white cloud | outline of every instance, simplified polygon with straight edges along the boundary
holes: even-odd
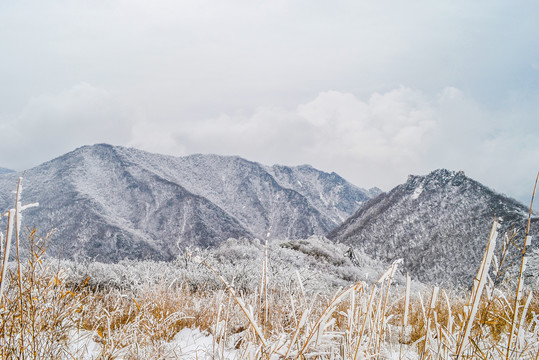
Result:
[[[497,190],[525,201],[528,196],[539,156],[539,135],[532,131],[519,130],[527,112],[522,110],[520,114],[512,113],[510,122],[505,112],[487,111],[461,90],[454,87],[445,87],[436,97],[429,97],[420,91],[404,87],[400,87],[384,93],[375,93],[363,100],[353,94],[335,91],[322,92],[313,99],[290,109],[275,107],[258,107],[252,114],[234,113],[197,121],[183,121],[157,128],[150,123],[139,124],[139,128],[146,128],[132,144],[148,150],[181,155],[199,152],[237,155],[267,164],[279,163],[293,165],[308,163],[327,171],[335,171],[360,186],[378,186],[388,189],[405,181],[408,174],[425,174],[437,168],[463,170],[470,176]]]
[[[525,203],[529,202],[533,185],[539,166],[539,126],[529,121],[539,110],[534,101],[525,101],[519,100],[501,105],[499,110],[490,110],[481,106],[479,102],[471,98],[460,90],[453,88],[446,88],[441,93],[435,106],[440,119],[439,124],[433,134],[434,140],[426,158],[422,160],[425,168],[435,168],[442,167],[458,170],[465,170],[467,175],[498,191],[511,196]]]
[[[394,179],[406,176],[412,167],[417,167],[425,152],[429,149],[430,135],[436,126],[437,116],[431,105],[420,92],[403,87],[381,94],[374,94],[366,100],[361,100],[352,94],[335,91],[322,92],[315,99],[291,109],[272,107],[260,107],[251,114],[222,114],[218,117],[197,121],[186,121],[141,133],[130,143],[148,150],[179,154],[199,152],[234,154],[269,164],[278,163],[291,164],[310,163],[314,166],[341,173],[360,185],[368,184],[387,186],[394,184]],[[151,128],[150,123],[137,125],[141,128]]]
[[[122,144],[128,142],[131,137],[131,127],[139,116],[133,107],[127,105],[117,97],[109,92],[86,83],[81,83],[57,94],[44,94],[31,99],[19,114],[9,117],[5,115],[1,122],[0,143],[0,150],[5,154],[10,154],[2,165],[19,170],[23,167],[33,166],[69,151],[82,145],[103,142]]]

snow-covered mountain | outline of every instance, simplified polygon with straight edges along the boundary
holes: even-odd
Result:
[[[154,154],[135,149],[101,144],[83,147],[27,171],[24,181],[23,203],[39,202],[41,207],[29,209],[24,213],[25,225],[38,228],[41,232],[56,228],[50,250],[58,252],[64,257],[73,258],[78,256],[95,258],[102,261],[114,261],[124,258],[172,259],[177,252],[177,248],[190,246],[211,247],[231,237],[263,238],[269,230],[273,238],[290,239],[305,238],[311,235],[323,235],[340,224],[341,220],[351,215],[378,190],[363,190],[347,182],[336,174],[328,174],[308,166],[291,167],[279,166],[269,167],[234,156],[200,155],[177,157]],[[0,209],[12,207],[14,190],[18,173],[0,175]]]
[[[274,177],[277,182],[283,187],[294,190],[307,198],[310,204],[317,208],[322,214],[331,219],[334,224],[339,225],[358,209],[365,202],[383,192],[379,188],[375,187],[368,190],[360,189],[348,182],[337,174],[333,172],[331,174],[319,171],[308,165],[293,167],[275,165],[271,167],[265,167],[265,170]]]
[[[407,182],[370,200],[345,222],[328,235],[330,239],[362,249],[368,255],[387,261],[404,258],[404,269],[423,282],[442,281],[451,283],[469,284],[477,270],[485,249],[491,227],[495,217],[502,217],[503,231],[514,227],[523,229],[528,217],[528,208],[516,201],[496,193],[478,182],[466,177],[463,172],[455,172],[441,169],[424,176],[410,176]],[[539,219],[535,216],[531,233],[537,235]],[[522,229],[517,240],[522,243],[524,233]]]

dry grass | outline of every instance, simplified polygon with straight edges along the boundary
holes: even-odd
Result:
[[[259,286],[238,289],[211,264],[196,256],[189,258],[189,266],[206,268],[221,284],[220,288],[209,290],[203,286],[193,288],[186,279],[172,283],[160,282],[134,289],[92,284],[92,279],[82,278],[77,281],[67,281],[65,273],[59,263],[45,258],[47,238],[39,238],[34,230],[22,237],[18,220],[23,209],[18,200],[16,208],[7,213],[9,227],[2,248],[2,288],[0,292],[0,355],[2,359],[80,359],[83,351],[71,345],[80,334],[91,334],[89,343],[96,344],[98,351],[92,354],[99,359],[177,359],[182,354],[166,346],[182,328],[198,328],[213,334],[214,344],[207,358],[220,358],[226,349],[238,348],[237,358],[268,359],[365,359],[369,358],[474,359],[539,359],[539,293],[526,290],[521,281],[525,268],[520,271],[516,290],[498,288],[495,279],[503,261],[503,254],[495,254],[488,248],[470,294],[434,288],[420,293],[412,293],[409,287],[394,286],[393,281],[400,262],[395,262],[377,281],[370,283],[360,281],[333,294],[306,292],[299,274],[291,272],[292,280],[286,285],[273,282],[266,243]],[[14,242],[15,252],[9,259],[9,243]],[[489,242],[496,241],[496,223]],[[18,250],[24,250],[26,257],[21,257]]]

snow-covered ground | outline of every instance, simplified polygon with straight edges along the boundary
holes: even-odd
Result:
[[[184,328],[177,333],[172,340],[168,342],[162,341],[151,346],[136,348],[137,355],[146,355],[150,359],[178,359],[187,360],[234,359],[238,358],[238,349],[226,347],[216,342],[211,334],[202,332],[198,329]],[[83,331],[73,333],[70,337],[70,344],[68,352],[72,355],[82,360],[94,360],[100,358],[104,350],[102,345],[99,341],[99,336],[97,332]],[[117,350],[114,354],[115,358],[120,359],[132,357],[133,348],[129,348],[130,353],[125,348]]]

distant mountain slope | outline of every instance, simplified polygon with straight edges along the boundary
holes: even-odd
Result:
[[[216,245],[228,237],[253,236],[239,222],[205,198],[191,193],[184,188],[142,168],[121,156],[118,149],[111,146],[100,145],[82,148],[29,170],[25,175],[23,198],[27,202],[39,201],[40,207],[27,210],[23,215],[25,225],[36,226],[41,232],[56,229],[51,246],[53,252],[61,252],[62,256],[71,258],[79,256],[95,258],[102,261],[113,261],[125,258],[146,258],[170,260],[177,251],[175,244],[205,246]],[[2,209],[11,204],[16,177],[8,175],[0,178]]]
[[[135,149],[118,148],[118,151],[135,163],[173,182],[180,184],[190,191],[208,199],[236,218],[257,237],[264,237],[270,228],[273,237],[286,238],[304,238],[313,234],[321,235],[334,228],[342,222],[340,214],[346,209],[344,219],[354,213],[362,203],[371,197],[369,191],[354,186],[335,174],[329,174],[315,169],[309,166],[310,178],[302,177],[297,169],[303,167],[291,167],[279,166],[269,167],[234,156],[203,155],[199,154],[183,157],[166,156],[149,153]],[[269,170],[276,167],[283,169],[294,175],[286,181]],[[322,206],[318,199],[333,196],[333,203]],[[298,189],[289,183],[296,184],[301,181],[309,186],[304,189]],[[348,191],[338,191],[343,187]]]
[[[366,201],[382,192],[379,188],[374,188],[367,190],[359,189],[355,186],[351,184],[334,172],[330,174],[319,171],[308,165],[290,167],[275,165],[271,167],[265,167],[266,171],[272,175],[281,186],[294,190],[307,198],[310,204],[315,207],[327,217],[331,219],[335,224],[340,224],[352,214]]]
[[[268,172],[265,166],[239,158],[211,155],[199,155],[177,157],[153,154],[133,149],[100,144],[81,148],[27,171],[24,182],[24,199],[29,202],[40,201],[40,208],[26,210],[25,225],[36,226],[43,232],[56,227],[53,244],[54,251],[61,251],[64,257],[90,256],[103,261],[115,261],[125,257],[134,258],[172,259],[178,247],[195,246],[203,247],[214,246],[230,237],[264,237],[269,228],[273,237],[292,239],[324,234],[336,226],[346,208],[351,215],[364,200],[368,199],[368,191],[352,186],[339,177],[336,185],[347,189],[337,195],[326,179],[323,186],[317,185],[316,175],[311,179],[313,189],[319,189],[317,193],[306,191],[302,193],[287,187]],[[0,175],[0,209],[12,206],[17,174]],[[316,197],[329,197],[330,192],[334,203],[317,209]],[[322,178],[328,174],[312,169],[313,173]]]
[[[5,168],[0,167],[0,175],[5,174],[11,173],[14,172],[13,170]]]
[[[514,200],[494,192],[478,182],[466,177],[464,173],[445,170],[437,170],[426,176],[410,176],[407,182],[369,201],[351,217],[328,235],[330,239],[363,249],[369,255],[388,261],[398,258],[404,258],[404,268],[421,281],[445,281],[451,283],[469,284],[480,263],[494,218],[500,215],[503,219],[503,230],[513,227],[523,228],[528,214],[526,207]],[[538,219],[534,219],[533,230],[536,234]]]

